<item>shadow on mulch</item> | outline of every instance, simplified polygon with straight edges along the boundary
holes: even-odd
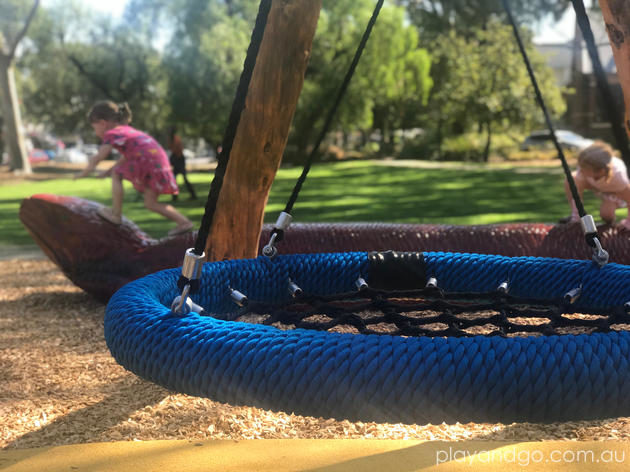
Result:
[[[110,389],[116,392],[96,403],[63,415],[35,431],[30,432],[7,444],[6,448],[27,447],[31,444],[40,445],[53,438],[70,438],[77,435],[83,436],[89,431],[89,437],[98,440],[99,436],[118,424],[124,422],[135,412],[149,406],[153,406],[170,394],[165,390],[150,383],[134,379],[130,382],[129,376],[109,385]]]

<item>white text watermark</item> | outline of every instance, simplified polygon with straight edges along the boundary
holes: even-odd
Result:
[[[574,464],[619,463],[625,463],[625,450],[604,449],[600,450],[584,449],[552,449],[548,450],[538,449],[525,449],[514,446],[508,446],[490,450],[475,450],[457,449],[452,447],[436,451],[436,465],[453,461],[465,462],[471,465],[495,463],[514,464],[521,466],[527,466],[531,464],[539,464],[570,463]]]

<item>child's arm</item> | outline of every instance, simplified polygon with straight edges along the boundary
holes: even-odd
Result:
[[[126,158],[127,157],[123,156],[118,159],[118,160],[115,165],[106,170],[102,171],[98,174],[98,177],[104,177],[111,176],[115,168],[120,166],[125,162]]]
[[[88,175],[95,169],[97,164],[108,156],[112,150],[112,146],[109,144],[104,144],[99,147],[97,154],[91,157],[87,166],[84,170],[74,176],[75,179],[86,177]]]

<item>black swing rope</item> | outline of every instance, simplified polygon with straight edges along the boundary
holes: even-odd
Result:
[[[245,58],[243,71],[240,78],[232,108],[224,136],[221,152],[218,157],[218,163],[213,180],[211,184],[200,228],[194,246],[194,253],[199,256],[203,254],[215,211],[226,170],[242,112],[245,107],[246,99],[257,57],[263,38],[269,12],[271,8],[271,0],[261,0],[249,47]]]
[[[194,273],[198,271],[202,260],[207,239],[211,227],[219,196],[241,115],[245,105],[248,90],[267,22],[268,15],[271,8],[271,0],[262,0],[259,9],[249,46],[225,133],[221,151],[218,157],[218,163],[213,180],[211,184],[200,228],[191,254],[187,251],[182,269],[182,273],[177,284],[182,293],[181,301],[176,311],[180,311],[185,303],[188,293],[195,293],[199,287],[199,281]],[[328,115],[315,145],[305,165],[303,172],[296,184],[285,210],[287,214],[292,208],[323,140],[329,129],[342,98],[345,93],[384,1],[378,0],[377,4],[348,71],[340,88],[334,103]],[[275,236],[282,236],[281,230],[274,228]],[[189,258],[195,262],[188,263]]]
[[[225,133],[221,152],[218,158],[218,163],[208,196],[203,217],[193,250],[196,255],[202,256],[209,233],[230,155],[242,111],[245,107],[245,102],[254,67],[266,25],[268,15],[271,5],[271,0],[262,0],[253,32],[231,112]],[[370,19],[348,70],[340,87],[333,105],[329,111],[323,126],[312,150],[306,161],[303,171],[294,188],[284,211],[290,213],[311,167],[317,155],[322,142],[329,130],[337,110],[347,89],[383,4],[385,0],[378,0],[377,4]],[[282,240],[282,230],[274,228],[273,232],[279,233],[277,241]]]
[[[548,129],[562,165],[572,196],[585,230],[585,237],[587,244],[598,251],[594,257],[603,262],[608,260],[608,255],[601,248],[596,227],[593,225],[587,228],[584,224],[584,219],[587,215],[565,156],[557,138],[554,127],[534,73],[532,66],[524,46],[517,26],[509,5],[508,0],[501,0],[514,33],[518,46],[532,83],[539,105],[543,112]]]
[[[378,0],[374,10],[355,53],[352,61],[337,94],[332,106],[329,110],[326,119],[311,151],[306,161],[302,172],[295,185],[283,212],[286,214],[290,214],[296,201],[313,163],[319,152],[320,147],[331,126],[342,99],[346,92],[375,23],[385,0]],[[276,225],[271,232],[274,241],[279,242],[283,239],[284,230]]]
[[[255,24],[248,49],[226,129],[213,180],[212,180],[201,223],[195,242],[194,247],[186,251],[182,268],[182,272],[176,285],[183,292],[180,298],[173,301],[174,312],[182,313],[189,293],[195,293],[199,288],[199,277],[202,263],[205,256],[204,250],[216,209],[218,199],[242,112],[245,107],[247,94],[256,62],[257,57],[264,34],[271,5],[271,0],[261,0]]]

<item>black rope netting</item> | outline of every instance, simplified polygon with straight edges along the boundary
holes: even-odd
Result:
[[[399,291],[391,291],[368,288],[360,291],[330,296],[304,295],[284,304],[274,305],[250,300],[247,305],[231,316],[231,320],[270,325],[283,329],[305,329],[379,335],[444,337],[497,336],[543,336],[570,334],[586,334],[630,329],[630,315],[622,308],[607,310],[606,314],[581,309],[576,311],[569,296],[551,300],[536,300],[519,298],[500,291],[485,293],[445,293],[436,288]]]

